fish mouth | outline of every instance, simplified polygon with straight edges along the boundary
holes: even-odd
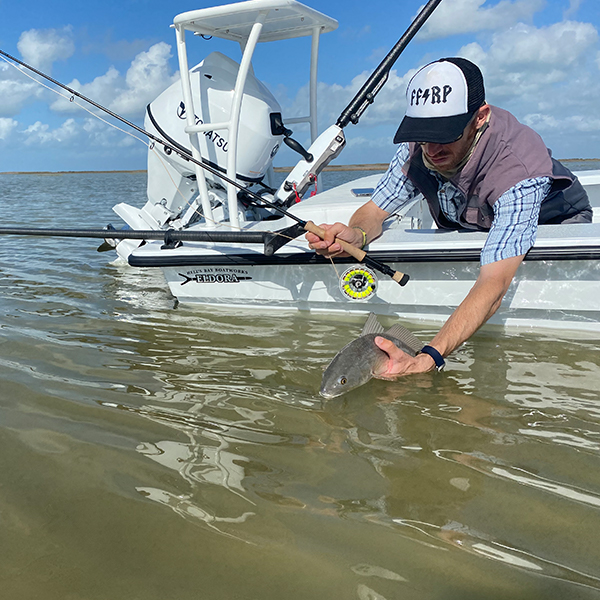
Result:
[[[337,394],[330,392],[329,392],[323,389],[320,389],[319,393],[323,398],[330,399],[335,397],[341,394]]]

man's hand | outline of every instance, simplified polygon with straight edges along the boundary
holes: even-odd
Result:
[[[427,372],[433,370],[435,363],[429,355],[425,354],[420,354],[415,357],[411,356],[400,349],[391,341],[383,337],[375,337],[375,344],[389,356],[389,360],[384,371],[374,374],[374,378],[392,380],[404,375]]]
[[[364,239],[362,231],[366,233],[367,241],[371,241],[381,235],[383,221],[390,215],[381,209],[370,200],[356,211],[350,219],[349,225],[345,225],[339,222],[332,224],[323,224],[319,226],[326,231],[325,239],[321,240],[318,236],[309,232],[305,236],[309,243],[309,247],[325,257],[348,256],[334,240],[337,237],[359,248],[363,247]]]
[[[349,256],[342,249],[341,245],[334,241],[336,237],[345,241],[359,248],[362,246],[363,236],[360,230],[352,228],[339,222],[332,224],[321,224],[320,227],[326,231],[324,240],[315,234],[307,232],[305,237],[309,243],[309,247],[317,252],[317,253],[326,257]]]

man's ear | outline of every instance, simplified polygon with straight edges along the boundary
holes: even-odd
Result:
[[[477,129],[481,128],[488,119],[491,113],[491,106],[488,104],[483,104],[478,110],[476,121],[475,125]]]

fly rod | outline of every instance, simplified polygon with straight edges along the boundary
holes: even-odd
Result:
[[[371,75],[341,114],[336,124],[342,129],[349,123],[357,124],[360,117],[369,105],[373,103],[375,96],[387,81],[391,68],[405,48],[441,2],[443,0],[429,0],[396,44]]]
[[[256,232],[248,231],[244,232],[230,231],[184,231],[171,229],[163,230],[140,230],[126,229],[118,230],[111,227],[100,229],[80,229],[46,228],[0,227],[0,235],[51,237],[89,238],[151,240],[163,240],[167,242],[188,241],[241,243],[263,243],[267,232]]]
[[[163,240],[166,248],[173,248],[176,243],[186,241],[199,242],[226,243],[264,244],[264,255],[272,256],[277,248],[278,237],[290,238],[297,237],[303,228],[297,233],[294,228],[300,229],[299,225],[275,231],[251,231],[191,230],[177,230],[173,229],[159,230],[145,230],[123,229],[118,230],[111,226],[101,229],[34,228],[18,227],[0,227],[0,235],[81,238],[100,238],[106,241],[131,239],[140,240]],[[99,250],[109,249],[116,245],[109,242],[108,247],[101,246]]]
[[[311,221],[305,221],[277,205],[272,203],[226,176],[211,166],[188,155],[184,155],[177,147],[145,130],[89,98],[22,61],[5,52],[0,50],[1,55],[33,72],[73,95],[88,103],[147,137],[153,141],[160,144],[179,155],[185,160],[192,162],[228,183],[243,191],[253,199],[289,218],[296,222],[299,227],[295,229],[297,237],[304,230],[315,234],[323,238],[326,232]],[[366,252],[336,237],[336,242],[350,255],[360,262],[365,263],[384,274],[389,276],[401,285],[406,285],[409,279],[408,275],[394,270],[378,261],[367,256]],[[288,228],[289,233],[295,228]],[[288,237],[293,237],[288,233]]]
[[[298,225],[287,228],[285,236],[276,231],[271,235],[289,239],[296,237],[304,231],[308,231],[323,239],[326,232],[311,221],[305,221],[290,213],[283,208],[246,188],[211,166],[188,155],[182,153],[180,149],[129,121],[116,113],[13,56],[1,50],[0,55],[24,67],[116,119],[186,160],[195,164],[244,192],[254,200],[295,221]],[[408,44],[420,29],[442,0],[429,0],[400,39],[380,64],[340,116],[336,124],[342,129],[350,122],[356,124],[362,114],[373,101],[375,96],[386,82],[392,66]],[[403,286],[409,281],[409,275],[394,270],[384,264],[369,257],[366,252],[336,237],[335,240],[347,254],[390,277]],[[265,252],[270,255],[285,243],[272,238],[265,242]]]

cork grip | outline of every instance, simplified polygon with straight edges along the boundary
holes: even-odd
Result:
[[[336,237],[334,241],[341,246],[345,252],[353,257],[360,262],[364,261],[367,254],[365,251],[358,248],[347,242]],[[383,272],[391,276],[399,285],[404,286],[409,281],[409,276],[398,271],[394,271],[385,265],[381,264],[379,267],[383,268]],[[323,240],[325,236],[325,230],[316,225],[312,221],[308,221],[304,226],[305,230],[310,232],[318,236]],[[372,259],[368,261],[375,266],[376,262]]]
[[[335,242],[339,244],[343,249],[347,253],[355,258],[361,263],[366,255],[366,252],[347,242],[338,238],[335,238]],[[312,221],[308,221],[305,226],[306,230],[318,236],[322,239],[324,239],[326,233],[324,229],[316,225]]]

